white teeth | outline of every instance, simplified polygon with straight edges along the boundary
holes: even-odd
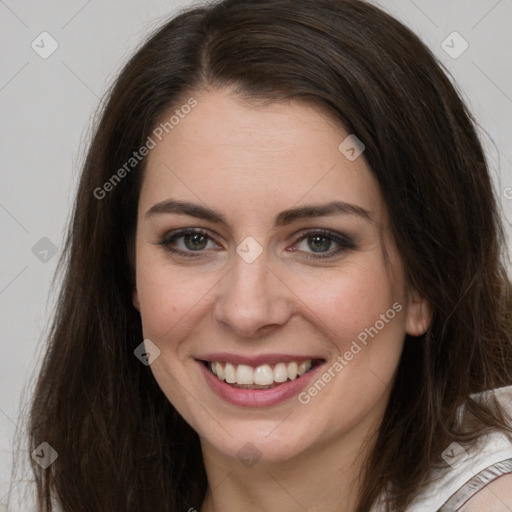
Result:
[[[271,385],[274,381],[274,375],[273,371],[269,365],[263,365],[257,367],[254,371],[254,377],[253,375],[254,384],[261,385]]]
[[[298,375],[301,376],[306,373],[310,368],[311,370],[311,361],[303,361],[298,367]]]
[[[220,362],[216,362],[215,364],[214,362],[215,371],[216,369],[215,373],[219,379],[224,380],[225,376],[224,375],[224,371],[221,363]]]
[[[235,383],[237,382],[235,368],[231,363],[226,363],[225,367],[224,368],[224,376],[227,383]]]
[[[284,382],[288,379],[288,375],[287,366],[285,363],[278,363],[274,368],[273,372],[274,376],[274,381],[280,383]]]
[[[295,361],[288,363],[277,363],[272,370],[271,364],[264,364],[257,367],[242,364],[236,365],[231,363],[213,362],[208,363],[209,370],[221,380],[225,381],[230,384],[264,386],[268,386],[274,383],[283,383],[288,380],[294,380],[309,371],[312,367],[312,360],[307,360],[299,364]]]
[[[296,362],[293,362],[289,363],[287,369],[288,377],[291,381],[292,380],[296,379],[298,372],[298,366]]]
[[[237,384],[254,384],[253,376],[254,372],[253,368],[250,366],[239,364],[236,370],[236,380]]]

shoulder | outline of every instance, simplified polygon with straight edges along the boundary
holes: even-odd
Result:
[[[509,458],[498,465],[502,466],[506,464],[507,468],[502,470],[504,474],[496,478],[495,469],[489,473],[495,475],[492,480],[475,494],[460,508],[460,512],[479,512],[483,510],[487,512],[508,512],[512,511],[512,476],[511,469],[512,459]],[[498,399],[505,410],[512,413],[512,386],[508,386],[504,388],[494,390],[495,395]],[[499,446],[495,446],[494,449],[505,456],[506,448],[506,441]],[[492,445],[497,437],[491,435],[489,444]],[[511,456],[509,448],[507,457]],[[485,448],[480,449],[485,450]]]
[[[500,477],[492,482],[482,489],[465,503],[463,507],[458,510],[461,512],[480,512],[484,510],[487,512],[510,512],[512,509],[512,474],[508,474]]]
[[[406,512],[430,512],[434,510],[468,512],[512,512],[512,437],[501,431],[494,430],[480,436],[472,445],[462,446],[455,442],[449,445],[441,455],[448,466],[432,471],[428,478],[429,481],[416,495]],[[512,385],[507,387],[489,391],[484,393],[494,393],[512,423]]]

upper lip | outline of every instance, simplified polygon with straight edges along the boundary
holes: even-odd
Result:
[[[238,354],[226,353],[212,353],[196,357],[197,360],[216,362],[227,362],[237,364],[242,364],[255,367],[265,364],[284,362],[290,362],[295,361],[299,363],[304,361],[313,360],[326,360],[322,357],[317,355],[304,355],[282,354],[260,354],[253,356],[247,356]]]

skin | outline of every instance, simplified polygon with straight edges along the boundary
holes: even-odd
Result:
[[[136,288],[133,293],[133,305],[140,311],[145,339],[149,339],[162,351],[150,366],[159,386],[174,406],[199,435],[210,487],[201,512],[228,510],[294,511],[301,507],[309,511],[354,510],[358,486],[356,477],[366,450],[370,448],[385,409],[406,333],[419,336],[428,328],[429,306],[405,281],[404,270],[389,230],[386,208],[377,183],[362,156],[351,163],[337,148],[349,134],[326,113],[304,103],[292,102],[255,107],[243,102],[227,89],[193,93],[198,105],[150,152],[139,201],[136,241]],[[305,406],[294,397],[274,406],[250,408],[227,404],[210,389],[194,357],[209,352],[226,352],[246,355],[281,353],[297,355],[322,355],[328,368],[349,349],[358,334],[374,324],[397,302],[403,309]],[[287,209],[308,204],[324,204],[336,199],[369,211],[370,220],[359,215],[341,214],[302,219],[285,226],[274,227],[274,216]],[[212,238],[195,258],[169,253],[159,244],[167,233],[184,228],[202,228]],[[152,206],[170,198],[199,204],[221,213],[229,225],[225,226],[191,216],[172,213],[145,216]],[[350,237],[354,245],[333,256],[339,245],[324,239],[323,251],[332,257],[321,259],[303,232],[322,229]],[[263,254],[249,264],[235,252],[238,245],[250,235],[263,247]],[[249,442],[258,449],[261,459],[249,468],[236,455]],[[173,248],[195,253],[182,237],[174,242]]]
[[[490,512],[508,512],[512,511],[512,474],[508,474],[500,477],[482,489],[469,500],[460,508],[460,512],[480,512],[484,510]]]

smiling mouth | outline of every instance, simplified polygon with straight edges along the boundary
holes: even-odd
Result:
[[[235,388],[248,389],[270,389],[300,378],[307,373],[320,364],[325,361],[321,359],[310,359],[299,363],[295,361],[264,364],[255,367],[243,364],[237,364],[221,361],[202,361],[205,365],[216,378]]]

